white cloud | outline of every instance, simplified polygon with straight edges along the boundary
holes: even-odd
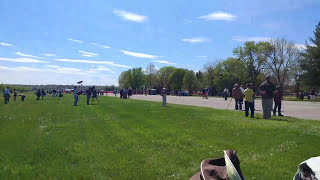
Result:
[[[43,54],[43,55],[48,57],[57,56],[55,54]]]
[[[40,57],[27,54],[24,54],[20,52],[16,52],[16,54],[20,56],[34,58],[38,58],[43,59],[43,57]]]
[[[207,58],[207,56],[195,56],[198,58]]]
[[[62,70],[50,69],[36,68],[21,66],[23,67],[12,67],[0,66],[1,71],[0,72],[0,82],[7,84],[13,84],[11,83],[20,84],[30,84],[28,85],[35,84],[62,84],[67,85],[75,84],[80,79],[84,81],[85,85],[113,85],[111,84],[118,85],[117,78],[111,77],[107,74],[101,74],[93,72],[87,71],[79,72],[76,68],[72,69],[60,69]],[[68,74],[68,76],[65,75]]]
[[[9,61],[14,62],[29,63],[48,63],[50,62],[42,61],[38,60],[29,58],[1,58],[0,56],[0,61]]]
[[[294,46],[298,49],[302,50],[307,48],[306,45],[301,44],[297,44]]]
[[[258,42],[262,41],[261,42],[265,41],[269,41],[272,39],[269,37],[248,37],[236,36],[238,37],[233,37],[232,40],[240,42],[253,41]]]
[[[177,63],[173,63],[168,61],[158,60],[153,61],[155,62],[165,64],[171,65],[175,65]]]
[[[295,44],[295,47],[301,50],[307,49],[307,45],[306,45],[302,44]],[[317,45],[311,44],[313,45],[308,45],[309,46],[315,47]]]
[[[83,43],[83,41],[70,38],[67,38],[67,40],[79,43]]]
[[[0,66],[0,69],[5,70],[6,69],[10,69],[8,67],[4,66]]]
[[[47,65],[47,67],[53,68],[57,70],[57,71],[61,71],[76,72],[80,72],[81,70],[77,68],[62,67],[55,65]]]
[[[102,45],[95,43],[90,43],[90,44],[95,46],[99,46],[103,48],[107,48],[107,49],[111,48],[111,47],[103,45]]]
[[[208,38],[199,37],[195,37],[193,38],[189,38],[181,39],[181,41],[185,42],[196,43],[209,42],[212,40]]]
[[[0,45],[3,46],[14,46],[12,44],[4,43],[5,42],[0,42]]]
[[[107,61],[97,61],[85,60],[81,60],[65,59],[55,59],[56,61],[67,62],[81,63],[94,64],[105,64],[117,67],[131,68],[131,66],[124,65],[118,64],[113,63],[115,62]]]
[[[203,16],[198,17],[198,18],[208,20],[208,21],[211,20],[219,20],[232,21],[238,17],[232,14],[227,13],[219,11],[218,12],[214,12]]]
[[[113,13],[122,18],[126,20],[132,21],[140,23],[144,22],[148,19],[146,18],[148,17],[140,15],[129,12],[122,10],[114,10]]]
[[[82,56],[89,57],[94,57],[98,56],[98,54],[89,52],[87,52],[79,50],[78,52],[81,53]]]
[[[94,69],[90,69],[88,70],[92,72],[101,71],[108,71],[112,73],[116,73],[110,69],[105,67],[101,67],[99,66],[98,68]]]
[[[61,68],[59,66],[53,65],[47,65],[47,67],[54,68]]]
[[[161,56],[152,55],[141,53],[132,52],[123,50],[120,50],[122,53],[130,56],[141,58],[146,58],[153,59]]]

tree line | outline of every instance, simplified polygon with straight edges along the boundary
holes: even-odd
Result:
[[[298,46],[295,43],[284,38],[280,39],[275,39],[265,42],[257,42],[251,41],[245,42],[243,46],[238,47],[233,50],[233,56],[220,61],[216,63],[208,63],[204,66],[203,70],[195,72],[191,70],[169,66],[156,69],[154,64],[150,63],[145,70],[141,68],[135,68],[122,72],[118,80],[119,84],[119,88],[131,88],[136,90],[144,88],[151,88],[160,89],[165,86],[171,91],[175,90],[179,91],[184,90],[191,92],[195,92],[200,91],[204,88],[209,88],[210,95],[220,94],[224,88],[232,89],[235,83],[243,85],[247,83],[253,83],[256,89],[265,79],[266,75],[271,75],[274,82],[280,86],[282,90],[289,90],[293,91],[310,90],[311,87],[316,89],[320,87],[320,21],[314,31],[314,37],[309,39],[312,45],[307,44],[305,49]]]

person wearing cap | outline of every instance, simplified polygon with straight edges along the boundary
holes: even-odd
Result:
[[[235,100],[235,110],[242,110],[242,108],[243,94],[241,90],[242,89],[240,89],[238,84],[235,84],[233,89],[232,90],[232,95]]]
[[[167,97],[166,99],[167,93],[167,91],[165,87],[163,87],[162,91],[161,89],[162,103],[162,107],[166,107],[166,103]]]
[[[276,116],[276,111],[278,107],[278,116],[284,116],[281,113],[281,103],[283,99],[283,94],[282,94],[280,86],[278,86],[277,85],[276,90],[274,93],[274,100],[275,104],[273,112],[273,115]]]
[[[78,91],[76,86],[74,86],[73,97],[74,95],[74,106],[77,106],[78,98]]]
[[[8,104],[10,96],[10,89],[9,91],[10,87],[8,85],[7,87],[4,91],[4,98],[5,104]]]
[[[273,105],[273,101],[274,91],[276,90],[276,86],[271,82],[271,78],[272,77],[268,76],[266,77],[266,81],[262,83],[259,87],[259,92],[261,93],[262,99],[263,119],[271,119],[271,113]]]

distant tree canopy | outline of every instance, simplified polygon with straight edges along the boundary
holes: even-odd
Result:
[[[211,93],[221,94],[224,88],[232,89],[235,83],[245,86],[246,83],[253,83],[256,90],[265,79],[266,75],[271,75],[275,84],[280,86],[283,90],[289,89],[299,91],[303,85],[305,87],[301,89],[316,88],[320,88],[320,21],[314,32],[314,38],[309,38],[313,45],[306,45],[306,49],[304,50],[296,46],[296,44],[285,39],[273,39],[267,42],[255,42],[251,41],[245,42],[243,46],[238,47],[233,50],[233,57],[230,57],[217,63],[209,63],[205,64],[203,70],[194,72],[195,71],[170,66],[160,68],[158,71],[153,64],[149,64],[145,71],[140,68],[135,68],[122,72],[119,78],[119,86],[136,89],[144,87],[151,88],[166,86],[170,91],[175,90],[187,90],[190,92],[195,92],[200,91],[204,88],[212,88]]]
[[[311,87],[312,88],[319,88],[320,86],[320,22],[319,22],[314,31],[314,38],[310,38],[309,40],[314,44],[312,45],[306,45],[306,50],[300,54],[302,55],[301,62],[301,68],[302,72],[300,80],[300,83],[304,84]]]

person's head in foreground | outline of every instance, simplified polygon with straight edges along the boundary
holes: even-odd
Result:
[[[247,83],[246,85],[246,89],[247,87],[248,89],[252,86],[250,84],[252,83]]]

